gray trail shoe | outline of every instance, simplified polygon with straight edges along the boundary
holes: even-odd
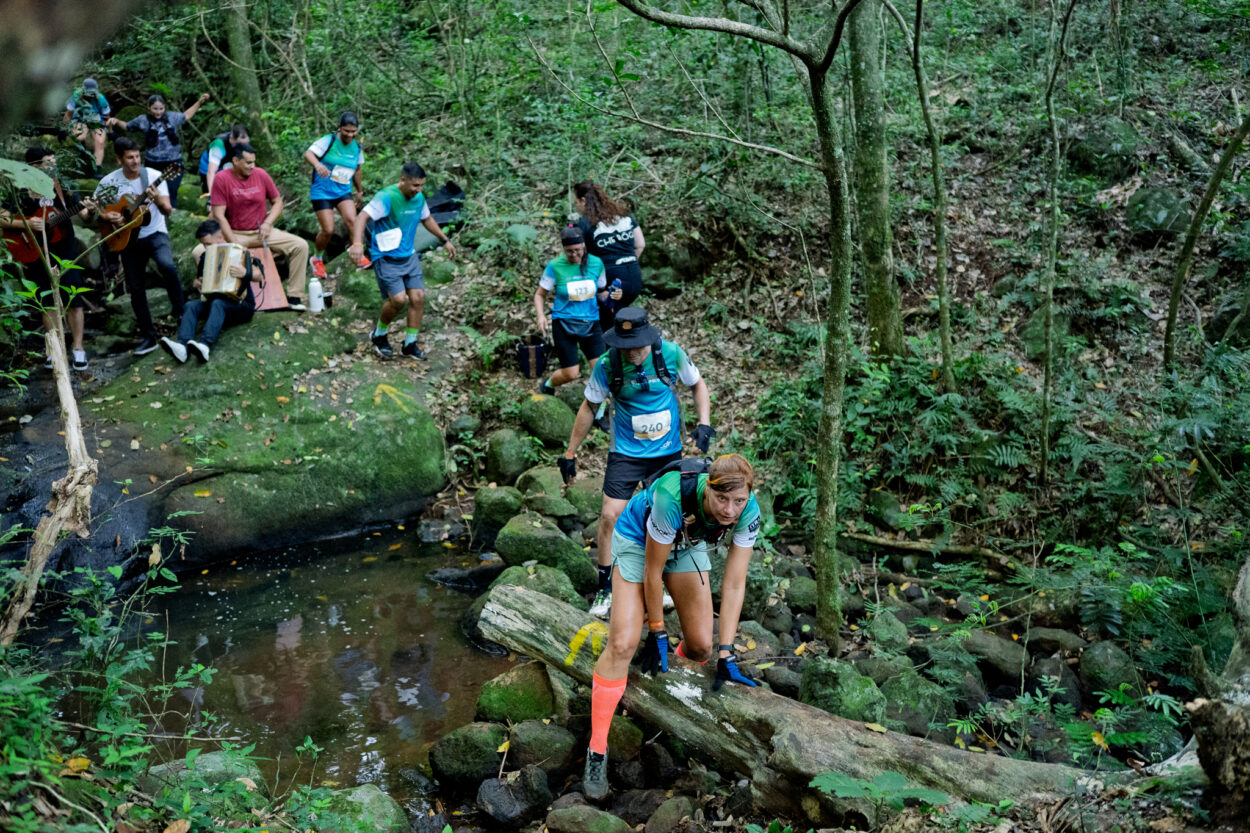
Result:
[[[585,768],[582,786],[584,795],[589,799],[596,801],[603,799],[609,792],[606,770],[606,755],[587,750]]]

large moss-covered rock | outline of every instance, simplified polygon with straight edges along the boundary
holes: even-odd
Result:
[[[574,505],[557,494],[537,493],[532,493],[525,496],[524,505],[529,510],[556,520],[563,528],[572,529],[573,521],[579,517],[579,512]]]
[[[888,611],[883,611],[871,619],[867,630],[876,648],[887,653],[898,654],[906,651],[909,643],[907,628],[894,614]]]
[[[528,457],[528,446],[524,438],[512,429],[500,429],[491,433],[487,439],[486,462],[486,477],[490,481],[505,485],[513,483],[520,474],[526,470]]]
[[[627,822],[615,816],[587,805],[552,810],[546,817],[546,826],[549,833],[632,833],[633,829]]]
[[[1190,222],[1190,210],[1182,198],[1168,188],[1140,188],[1129,199],[1126,210],[1126,221],[1130,230],[1134,235],[1150,240],[1174,236],[1185,230]]]
[[[1045,313],[1044,308],[1039,308],[1029,318],[1019,332],[1019,338],[1029,360],[1035,360],[1044,355],[1045,351]],[[1053,316],[1056,342],[1066,337],[1070,329],[1071,317],[1057,310]],[[991,453],[994,445],[987,445],[981,451],[985,454]]]
[[[576,414],[584,400],[585,385],[575,381],[576,382],[567,383],[556,388],[556,396],[568,406]]]
[[[608,745],[609,760],[616,762],[631,760],[638,755],[642,747],[643,739],[642,730],[627,716],[619,714],[613,717],[609,728]]]
[[[528,469],[519,476],[516,481],[516,487],[522,494],[541,493],[558,496],[562,495],[563,487],[562,477],[558,469],[552,466],[541,465]]]
[[[587,477],[579,475],[577,479],[570,483],[565,490],[565,498],[578,509],[580,520],[584,523],[590,523],[597,519],[602,511],[603,497],[603,477]]]
[[[1122,179],[1137,170],[1136,153],[1142,140],[1135,128],[1119,118],[1111,117],[1086,130],[1085,135],[1072,144],[1067,155],[1075,171],[1093,174],[1111,180]]]
[[[507,671],[484,684],[477,700],[477,714],[483,720],[500,722],[547,718],[553,713],[554,703],[553,694],[544,665],[540,663],[528,663]]]
[[[531,560],[557,569],[568,575],[578,593],[587,593],[594,589],[597,578],[597,573],[587,554],[565,534],[548,518],[532,513],[526,512],[511,519],[500,532],[496,539],[496,549],[507,564],[515,566]]]
[[[800,692],[801,701],[848,719],[879,723],[885,719],[886,699],[873,680],[860,674],[849,662],[821,657],[811,660],[804,666]]]
[[[563,773],[570,769],[578,751],[577,738],[567,729],[554,723],[545,723],[541,720],[527,720],[516,723],[512,726],[509,738],[509,759],[518,767],[529,765],[539,766],[549,774]]]
[[[1073,652],[1078,652],[1088,646],[1087,640],[1068,630],[1055,628],[1037,627],[1030,627],[1027,632],[1025,640],[1030,651],[1039,652],[1050,654],[1058,651]]]
[[[530,433],[551,448],[566,446],[573,428],[574,413],[566,404],[557,397],[534,393],[522,401],[520,411],[521,422]]]
[[[439,739],[430,750],[430,765],[435,776],[446,788],[463,790],[468,789],[476,790],[482,780],[497,774],[502,754],[497,751],[507,738],[506,726],[494,723],[476,722],[456,729]]]
[[[332,794],[325,816],[329,823],[317,828],[326,833],[353,833],[360,830],[380,831],[384,833],[405,833],[409,828],[408,818],[399,803],[373,784],[365,784],[354,788],[338,790]]]
[[[753,558],[748,566],[741,615],[743,619],[758,619],[763,615],[765,607],[775,585],[776,581],[771,571],[758,558]],[[709,553],[711,564],[709,575],[710,588],[715,599],[719,601],[723,582],[725,565],[727,554],[723,548],[715,548]]]
[[[194,784],[212,787],[243,779],[248,789],[258,791],[263,795],[268,795],[268,785],[256,763],[249,758],[223,751],[202,753],[188,766],[184,760],[177,760],[152,767],[137,779],[138,786],[148,793],[159,797],[168,790]]]
[[[1126,684],[1135,692],[1141,691],[1141,678],[1130,656],[1122,649],[1110,641],[1101,641],[1084,650],[1081,656],[1080,669],[1080,681],[1087,695],[1094,698],[1099,692],[1119,690],[1120,686]]]
[[[786,599],[789,606],[796,612],[814,613],[817,605],[817,583],[815,579],[803,576],[795,576],[789,580],[789,587],[786,593]]]
[[[432,258],[426,258],[422,265],[425,283],[430,286],[441,286],[451,283],[456,278],[457,268],[455,263],[450,261]]]
[[[194,533],[183,567],[262,546],[273,548],[369,523],[394,520],[412,514],[445,483],[443,434],[420,401],[420,392],[373,362],[352,361],[341,354],[356,347],[355,337],[334,326],[316,326],[296,313],[271,313],[226,331],[213,349],[211,362],[179,364],[161,354],[104,384],[84,405],[84,411],[105,425],[118,421],[116,447],[131,449],[113,468],[164,477],[179,456],[200,473],[148,498],[160,502],[159,517],[174,517],[173,526]]]
[[[554,568],[538,564],[529,566],[518,565],[509,567],[491,583],[490,588],[503,585],[512,585],[523,586],[560,600],[581,610],[588,610],[588,604],[584,598],[576,592],[571,581],[566,574]]]
[[[475,525],[493,528],[495,532],[502,528],[510,519],[520,513],[522,506],[522,493],[515,488],[508,486],[484,487],[476,491],[473,518]]]
[[[912,669],[886,679],[881,691],[887,702],[886,718],[901,723],[909,733],[918,736],[930,736],[947,732],[946,723],[955,716],[953,700],[940,685],[922,677]],[[931,729],[929,724],[936,724],[936,729]]]

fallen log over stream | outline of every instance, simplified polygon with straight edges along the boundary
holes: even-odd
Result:
[[[868,781],[885,772],[902,773],[913,786],[941,790],[956,800],[994,802],[1010,797],[1016,801],[1039,801],[1072,795],[1078,783],[1095,777],[1091,773],[1055,764],[1037,763],[977,753],[894,732],[882,733],[761,688],[751,689],[730,685],[713,694],[711,668],[671,657],[669,673],[654,679],[633,672],[623,700],[625,708],[676,737],[720,769],[750,776],[755,803],[766,811],[794,818],[804,816],[815,822],[835,820],[840,807],[807,786],[814,775],[831,770]],[[606,635],[606,625],[567,604],[519,586],[499,586],[490,593],[480,619],[480,629],[487,638],[539,660],[587,685],[591,682],[594,661]]]

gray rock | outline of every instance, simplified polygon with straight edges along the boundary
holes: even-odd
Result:
[[[538,564],[529,566],[516,566],[508,567],[491,583],[490,588],[503,585],[523,586],[565,602],[581,610],[588,610],[589,605],[585,599],[577,593],[567,575],[552,567]]]
[[[794,611],[811,613],[815,613],[817,602],[817,584],[815,579],[797,576],[790,579],[789,587],[786,593],[786,600],[788,604]]]
[[[535,466],[525,471],[517,479],[515,486],[524,496],[533,493],[544,493],[549,495],[560,496],[563,490],[562,476],[557,468],[548,466]]]
[[[777,557],[772,564],[774,575],[779,578],[799,578],[814,579],[811,571],[800,559],[792,557]]]
[[[268,795],[268,786],[258,766],[249,759],[223,751],[205,753],[197,756],[189,768],[182,759],[153,767],[136,779],[137,784],[147,793],[159,796],[168,788],[176,788],[188,782],[198,782],[210,787],[216,787],[231,781],[246,779],[251,782],[249,790],[254,788],[262,795]]]
[[[580,792],[569,792],[555,799],[550,806],[551,811],[564,809],[574,807],[580,807],[589,806],[584,794]]]
[[[1025,640],[1030,651],[1052,654],[1060,651],[1076,653],[1087,647],[1089,643],[1078,635],[1067,630],[1055,628],[1037,627],[1032,627],[1027,632]]]
[[[666,799],[665,791],[660,789],[633,789],[621,793],[616,796],[611,812],[633,826],[645,823]]]
[[[565,728],[554,723],[545,723],[541,720],[524,720],[512,726],[509,741],[509,758],[518,767],[532,765],[539,766],[550,775],[557,775],[569,771],[578,748],[575,736]]]
[[[783,666],[775,665],[764,670],[764,677],[774,692],[789,697],[798,699],[802,680],[802,675],[798,672]]]
[[[638,755],[642,747],[643,737],[642,730],[628,717],[618,713],[612,719],[610,726],[608,740],[608,753],[609,761],[623,762],[632,759]]]
[[[480,419],[474,415],[466,413],[455,418],[447,428],[447,438],[454,442],[466,438],[470,438],[476,434],[481,425]]]
[[[664,786],[670,785],[682,774],[683,770],[674,760],[671,752],[665,747],[657,742],[642,746],[641,761],[652,782]]]
[[[582,522],[588,524],[595,522],[602,511],[603,495],[602,491],[603,483],[603,477],[587,477],[580,474],[565,490],[565,499],[577,507]]]
[[[911,670],[913,666],[908,657],[902,656],[885,657],[871,656],[852,660],[853,665],[859,673],[872,679],[879,687],[884,685],[888,680]]]
[[[541,815],[552,799],[545,771],[536,766],[527,764],[513,777],[502,779],[496,777],[485,779],[480,785],[476,800],[477,807],[497,823],[504,825],[520,825]]]
[[[517,477],[526,470],[529,446],[527,441],[514,430],[505,428],[493,432],[487,437],[486,466],[485,473],[487,480],[502,485],[508,485],[514,482]]]
[[[868,626],[867,631],[875,646],[884,652],[894,654],[900,654],[906,651],[909,644],[909,638],[906,626],[891,612],[883,611],[873,618]]]
[[[945,724],[955,716],[954,702],[941,686],[922,677],[914,671],[910,670],[891,678],[880,688],[887,701],[886,717],[902,723],[910,734],[921,737],[943,736],[949,733]],[[938,729],[931,729],[929,724],[937,724]]]
[[[1078,678],[1066,661],[1057,656],[1036,658],[1030,669],[1026,685],[1028,690],[1034,693],[1041,694],[1048,690],[1047,678],[1052,678],[1057,681],[1058,688],[1050,695],[1051,703],[1065,703],[1077,711],[1081,710],[1082,694]]]
[[[418,525],[417,536],[422,543],[436,543],[444,541],[451,541],[463,537],[467,532],[465,525],[459,521],[422,519]]]
[[[326,826],[318,829],[329,833],[346,833],[359,830],[370,830],[394,833],[407,833],[409,826],[407,817],[399,803],[373,784],[365,784],[354,788],[335,791],[330,799],[328,815],[341,819],[341,825]]]
[[[521,512],[523,500],[520,491],[510,486],[489,486],[478,489],[475,494],[472,523],[473,545],[480,548],[493,546],[498,533],[509,520]]]
[[[766,606],[761,623],[767,630],[779,636],[783,634],[789,634],[793,627],[794,618],[789,606],[782,602]]]
[[[635,758],[622,761],[609,760],[610,782],[618,792],[623,791],[643,790],[647,785],[646,780],[646,772],[641,760]]]
[[[1134,236],[1149,241],[1174,236],[1186,230],[1191,220],[1189,208],[1183,199],[1167,188],[1141,188],[1130,197],[1126,209],[1126,223]]]
[[[434,774],[444,788],[450,790],[476,789],[484,779],[496,775],[500,764],[501,755],[497,750],[507,737],[507,727],[494,723],[476,722],[457,728],[436,741],[430,751],[430,763]]]
[[[575,381],[559,386],[556,390],[556,396],[576,414],[584,400],[585,385],[579,382]]]
[[[1010,679],[1019,680],[1030,659],[1024,647],[1017,642],[981,630],[972,630],[963,643],[964,648],[971,654]]]
[[[667,800],[659,806],[646,822],[645,833],[672,833],[684,818],[688,818],[693,814],[694,808],[693,802],[686,796],[677,796]]]
[[[557,397],[534,393],[522,401],[520,411],[521,422],[530,433],[549,448],[566,447],[573,428],[574,414],[571,408]]]
[[[850,663],[840,660],[821,657],[812,660],[804,666],[800,690],[800,701],[852,720],[881,723],[885,717],[886,699],[871,678],[862,676]]]
[[[763,662],[778,655],[779,651],[779,638],[758,622],[750,620],[740,622],[734,644],[745,646],[747,650],[737,652],[738,660],[745,664]],[[755,648],[750,648],[750,642],[754,642]]]
[[[588,593],[595,589],[597,573],[587,554],[564,534],[551,520],[533,513],[525,513],[511,518],[498,535],[495,542],[497,551],[506,563],[513,566],[532,560],[555,568],[568,575],[578,593]]]
[[[905,528],[909,521],[906,512],[901,509],[898,499],[893,493],[883,490],[876,489],[868,492],[864,512],[865,516],[875,524],[883,529],[896,531]]]
[[[1121,648],[1109,641],[1100,641],[1085,649],[1081,656],[1079,677],[1084,691],[1090,698],[1096,699],[1101,691],[1116,690],[1123,684],[1129,685],[1134,692],[1140,692],[1142,688],[1140,676],[1130,656]]]
[[[546,818],[546,825],[549,833],[632,833],[632,828],[626,821],[603,811],[584,805],[567,807],[549,812]]]
[[[1135,127],[1118,118],[1112,117],[1099,120],[1097,125],[1086,129],[1085,134],[1071,145],[1067,155],[1075,171],[1097,175],[1111,181],[1123,179],[1138,169],[1136,154],[1142,140]]]

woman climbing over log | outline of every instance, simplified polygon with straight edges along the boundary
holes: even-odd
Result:
[[[677,464],[630,500],[613,531],[613,596],[607,644],[596,665],[592,684],[591,733],[582,788],[588,799],[602,799],[608,792],[606,769],[607,739],[612,717],[626,687],[628,666],[636,651],[641,624],[647,622],[648,632],[641,669],[656,674],[668,671],[668,641],[663,618],[662,599],[665,587],[674,600],[683,636],[675,654],[701,664],[707,662],[713,652],[713,604],[707,574],[711,566],[707,548],[730,536],[722,593],[717,668],[714,689],[729,681],[753,687],[757,684],[738,669],[732,643],[744,597],[747,568],[760,527],[760,509],[751,491],[755,474],[750,464],[737,453],[719,456],[703,474],[696,459]]]

